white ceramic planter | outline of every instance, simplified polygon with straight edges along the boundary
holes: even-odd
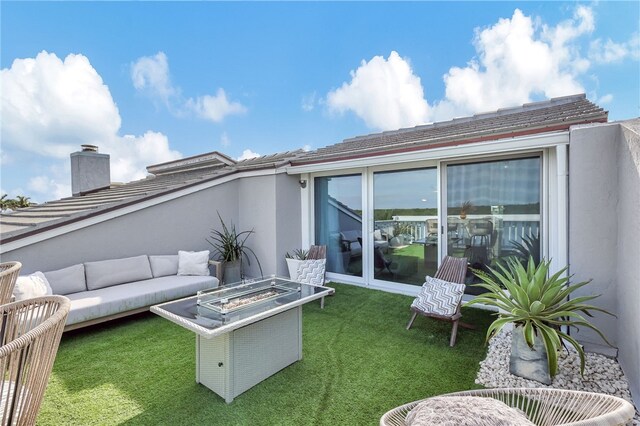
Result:
[[[297,279],[297,273],[299,266],[305,261],[303,260],[293,259],[291,258],[286,258],[289,274],[291,280],[296,281]]]

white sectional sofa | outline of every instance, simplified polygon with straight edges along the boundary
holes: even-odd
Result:
[[[178,275],[178,255],[164,255],[152,256],[143,255],[134,257],[82,263],[55,271],[43,272],[54,294],[64,295],[71,300],[71,308],[64,331],[86,326],[148,310],[150,306],[167,301],[196,294],[200,290],[218,287],[221,277],[206,275],[199,276],[187,275]],[[221,267],[214,261],[215,275],[219,275]]]

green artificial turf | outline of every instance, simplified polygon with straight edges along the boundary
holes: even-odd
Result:
[[[333,284],[337,295],[326,299],[324,311],[316,301],[305,305],[303,313],[303,360],[288,367],[238,397],[230,404],[203,386],[195,383],[195,338],[193,333],[150,313],[64,334],[38,420],[39,425],[109,425],[116,424],[141,425],[376,425],[383,413],[403,403],[433,395],[478,387],[473,381],[485,352],[484,335],[491,318],[488,312],[472,309],[463,310],[464,321],[478,325],[478,330],[460,329],[456,346],[449,348],[450,324],[420,317],[410,331],[405,330],[412,298],[348,285]]]

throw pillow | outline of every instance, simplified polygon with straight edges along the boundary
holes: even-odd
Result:
[[[208,250],[198,252],[182,251],[178,251],[178,270],[177,275],[188,275],[205,276],[209,275],[208,263],[210,254]]]
[[[405,425],[412,426],[442,425],[447,426],[530,426],[534,425],[521,410],[509,406],[498,400],[491,398],[472,396],[445,396],[429,398],[417,404],[406,416]]]
[[[149,258],[150,263],[152,272],[154,278],[159,277],[173,275],[177,275],[178,269],[178,262],[179,260],[178,255],[150,255]]]
[[[424,312],[449,317],[454,315],[461,300],[466,286],[463,284],[453,283],[427,276],[426,281],[423,285],[418,296],[412,303],[412,307],[416,308]]]
[[[85,269],[83,264],[79,264],[53,271],[43,272],[52,289],[54,294],[63,295],[80,292],[87,291],[86,279],[85,278]]]
[[[13,293],[15,297],[15,301],[19,301],[52,294],[52,290],[46,278],[42,272],[39,271],[27,276],[19,276],[16,281]]]

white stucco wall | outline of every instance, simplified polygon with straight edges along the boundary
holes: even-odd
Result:
[[[640,134],[640,118],[632,123],[625,123],[621,126],[619,136],[618,165],[618,237],[616,278],[618,301],[618,333],[619,361],[629,381],[632,393],[636,401],[640,401]]]
[[[603,294],[592,303],[616,313],[616,318],[597,313],[592,321],[618,349],[618,359],[629,381],[634,398],[640,399],[640,178],[640,119],[626,122],[574,128],[570,136],[569,201],[570,209],[569,232],[569,250],[570,272],[575,275],[573,282],[592,279],[593,283],[578,291],[574,295]],[[583,328],[573,334],[589,347],[603,342],[593,331]]]

